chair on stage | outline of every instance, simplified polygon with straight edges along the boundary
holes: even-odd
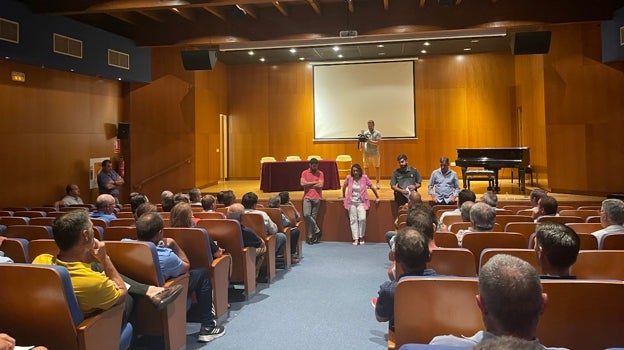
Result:
[[[134,306],[136,319],[134,323],[138,334],[149,336],[163,336],[166,350],[186,348],[186,320],[189,273],[165,280],[161,269],[155,244],[149,242],[127,241],[107,241],[106,246],[107,253],[118,271],[122,274],[140,283],[164,287],[169,287],[176,284],[183,285],[183,292],[160,312],[148,298],[139,298]]]
[[[203,219],[198,221],[197,226],[206,229],[212,239],[218,241],[220,247],[230,254],[232,259],[232,271],[230,281],[234,283],[244,283],[246,295],[248,299],[255,291],[256,287],[255,271],[256,267],[256,252],[254,247],[243,247],[243,241],[242,234],[239,222],[229,219]],[[265,254],[265,260],[268,258]]]
[[[443,275],[465,277],[476,277],[476,267],[474,264],[475,259],[472,253],[468,249],[462,248],[434,248],[431,253],[431,260],[427,263],[427,267],[435,270],[437,275]]]
[[[291,155],[286,157],[285,161],[301,161],[301,158],[299,156],[293,155]]]
[[[254,213],[245,213],[242,218],[242,224],[246,227],[254,231],[264,242],[266,246],[266,253],[261,267],[266,269],[267,280],[270,284],[276,275],[276,239],[275,235],[267,235],[264,226],[264,219],[260,214]]]
[[[599,249],[606,250],[624,250],[624,232],[620,232],[614,233],[607,234],[601,237],[601,241],[599,243]]]
[[[350,175],[352,163],[352,157],[349,155],[343,154],[336,156],[336,161],[339,175],[339,179],[344,179],[348,175]]]
[[[428,343],[433,337],[446,334],[471,335],[484,328],[481,313],[477,307],[475,297],[478,293],[477,278],[455,277],[408,277],[400,280],[396,286],[394,311],[395,327],[394,332],[390,331],[388,337],[388,345],[397,349],[407,343]]]
[[[216,317],[220,317],[228,312],[228,300],[229,274],[231,262],[231,255],[225,254],[218,258],[213,258],[210,248],[210,241],[209,236],[205,229],[201,228],[177,228],[166,227],[163,231],[165,237],[172,237],[188,257],[191,269],[200,268],[204,268],[210,271],[213,291],[213,302],[215,309]]]
[[[45,346],[49,349],[78,350],[92,350],[129,349],[132,338],[132,326],[128,323],[122,327],[122,320],[124,307],[123,303],[85,318],[76,299],[69,274],[65,267],[49,265],[13,264],[1,264],[0,269],[0,285],[2,285],[2,298],[0,298],[0,308],[5,316],[0,318],[0,329],[15,338],[22,344],[35,344]]]
[[[541,268],[538,263],[535,250],[526,248],[527,249],[513,248],[485,248],[481,253],[479,266],[479,270],[488,261],[494,256],[498,254],[502,254],[511,255],[519,258],[527,262],[533,266],[539,272]]]
[[[318,160],[322,160],[322,157],[318,155],[309,155],[307,158],[307,160],[311,160],[312,158],[316,158]]]
[[[25,239],[21,238],[7,238],[3,241],[0,249],[4,252],[4,256],[12,259],[16,263],[26,263],[30,262],[28,256],[28,249],[29,241]]]
[[[274,157],[270,156],[265,156],[260,159],[261,170],[260,173],[260,178],[262,178],[262,165],[263,163],[272,162],[276,162],[276,159]]]
[[[528,246],[528,241],[526,237],[520,233],[502,232],[471,232],[465,234],[462,239],[462,247],[470,250],[473,254],[475,258],[475,266],[479,266],[479,261],[482,251],[487,248],[516,248],[523,249]]]
[[[16,225],[7,227],[6,236],[10,238],[23,238],[29,241],[37,239],[46,239],[53,238],[52,229],[50,226],[26,225]]]

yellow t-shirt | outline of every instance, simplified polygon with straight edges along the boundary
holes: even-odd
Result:
[[[115,285],[105,274],[98,272],[92,270],[90,264],[79,262],[64,262],[49,254],[42,254],[34,259],[33,264],[40,264],[64,266],[68,270],[77,300],[83,314],[88,314],[98,310],[105,310],[110,308],[115,305],[121,294]]]

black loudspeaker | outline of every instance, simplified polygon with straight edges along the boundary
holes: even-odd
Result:
[[[539,54],[544,54],[548,53],[550,45],[551,35],[551,31],[536,31],[532,32],[519,32],[514,34],[511,44],[512,51],[514,55]]]
[[[209,70],[213,69],[216,64],[217,59],[216,54],[216,50],[211,50],[203,49],[201,50],[195,50],[181,51],[181,55],[183,63],[185,70]]]
[[[130,126],[130,124],[128,123],[118,123],[117,130],[117,137],[118,139],[122,139],[124,140],[129,138]]]

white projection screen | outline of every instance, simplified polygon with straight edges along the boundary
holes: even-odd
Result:
[[[380,130],[384,139],[416,138],[414,78],[414,61],[394,61],[317,65],[313,65],[314,101],[314,141],[355,139],[361,131],[367,129],[367,120],[374,120],[376,129]]]

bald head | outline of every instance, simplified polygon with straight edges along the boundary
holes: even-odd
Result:
[[[109,194],[102,194],[97,197],[96,202],[96,206],[98,211],[101,211],[107,213],[105,214],[110,214],[114,212],[114,206],[116,202],[113,196]]]
[[[227,207],[227,217],[230,219],[236,220],[240,222],[242,220],[242,216],[245,210],[244,206],[240,203],[234,203]]]

